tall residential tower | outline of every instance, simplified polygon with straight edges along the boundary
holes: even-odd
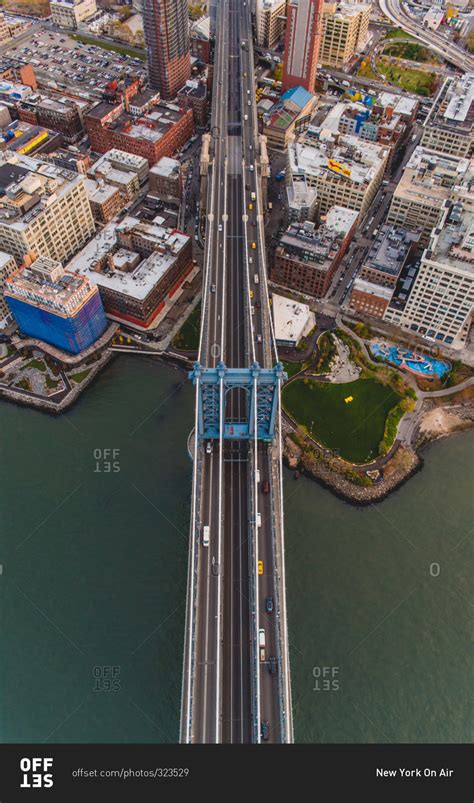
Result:
[[[142,0],[142,5],[144,32],[147,50],[149,79],[151,87],[160,91],[162,99],[168,100],[174,98],[190,77],[191,72],[190,63],[190,48],[188,24],[188,13],[187,0]]]
[[[296,86],[302,86],[310,92],[314,92],[321,35],[323,0],[289,0],[287,8],[287,16],[283,78],[283,91]]]

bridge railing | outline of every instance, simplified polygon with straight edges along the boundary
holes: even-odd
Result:
[[[184,667],[182,685],[181,718],[181,742],[191,741],[193,712],[193,700],[195,669],[196,645],[196,620],[198,580],[198,568],[199,554],[198,545],[201,528],[200,513],[198,502],[201,496],[202,482],[202,451],[198,449],[194,451],[196,457],[193,474],[192,495],[192,505],[195,505],[196,515],[191,517],[189,536],[189,549],[186,612],[184,647]],[[187,663],[187,656],[191,656]],[[195,429],[194,438],[197,434]]]
[[[275,600],[277,631],[278,686],[279,690],[279,700],[280,726],[281,738],[283,742],[287,741],[286,734],[287,728],[286,724],[285,705],[285,687],[283,674],[282,647],[281,612],[280,591],[280,581],[277,540],[279,523],[279,505],[274,503],[278,501],[279,493],[279,479],[276,467],[276,460],[270,451],[269,458],[269,462],[270,476],[272,477],[271,490],[271,539],[273,564],[276,578],[275,587]]]

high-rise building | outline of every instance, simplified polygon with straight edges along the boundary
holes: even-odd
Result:
[[[474,174],[470,160],[439,153],[417,146],[405,167],[401,178],[393,194],[386,222],[414,230],[421,230],[421,245],[427,245],[432,230],[438,223],[441,211],[446,201],[469,196]]]
[[[474,148],[474,73],[468,73],[460,77],[456,76],[450,76],[446,78],[433,104],[424,124],[421,145],[432,150],[460,157],[470,156]]]
[[[371,8],[371,4],[345,3],[324,3],[322,33],[319,59],[322,64],[337,67],[342,66],[350,61],[356,51],[360,51],[365,46],[368,35],[368,30]]]
[[[302,86],[310,92],[314,91],[317,69],[318,56],[321,36],[323,0],[289,0],[287,8],[287,19],[285,41],[285,49],[282,87],[284,91],[295,86]]]
[[[423,254],[420,268],[405,306],[400,313],[392,312],[390,320],[430,341],[445,344],[460,350],[467,341],[474,311],[474,212],[472,204],[446,201],[438,224],[433,231],[427,248]]]
[[[188,9],[187,0],[142,0],[142,8],[145,40],[147,49],[149,80],[151,88],[159,89],[162,99],[173,99],[191,75]]]
[[[107,325],[99,290],[88,278],[64,271],[60,262],[41,256],[31,264],[23,266],[5,281],[5,297],[17,323],[24,334],[42,340],[65,351],[77,354],[89,347],[103,334]]]
[[[256,33],[257,43],[260,47],[273,48],[281,39],[285,28],[286,8],[286,0],[257,0],[256,7]]]
[[[22,155],[6,152],[0,156],[0,239],[2,250],[15,256],[18,265],[22,264],[25,255],[32,252],[60,261],[70,258],[94,234],[95,226],[84,183],[85,176],[65,170],[51,163],[47,163]]]

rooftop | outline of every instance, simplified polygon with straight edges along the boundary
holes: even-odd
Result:
[[[144,300],[156,284],[173,264],[178,254],[190,238],[179,231],[166,229],[157,222],[144,222],[128,215],[120,224],[110,222],[68,263],[68,269],[82,274],[99,286],[139,300]],[[132,230],[152,241],[157,250],[144,259],[130,272],[115,269],[107,262],[101,267],[99,263],[110,254],[118,251],[119,237],[120,233],[132,233]]]
[[[317,229],[314,223],[307,221],[302,224],[292,224],[280,238],[277,251],[283,252],[289,255],[294,255],[301,261],[317,264],[319,269],[329,270],[337,255],[344,237],[357,218],[358,213],[351,210],[347,210],[342,207],[337,207],[333,215],[329,214],[330,220],[326,222]]]
[[[150,169],[150,173],[163,177],[169,178],[178,175],[180,171],[180,162],[176,160],[169,157],[163,157]]]
[[[422,202],[426,198],[432,206],[434,201],[440,204],[450,197],[454,190],[470,194],[474,183],[474,162],[468,159],[435,152],[427,149],[419,145],[414,151],[403,172],[402,177],[395,190],[394,196],[402,196],[410,199],[414,202]]]
[[[380,229],[373,243],[363,264],[366,267],[386,273],[393,276],[398,275],[414,243],[417,243],[420,235],[411,231],[393,226],[387,225],[383,225]]]
[[[434,261],[448,268],[469,273],[474,279],[474,208],[465,206],[459,202],[452,204],[446,203],[445,211],[438,228],[434,229],[428,247],[423,255],[423,259]]]
[[[31,223],[35,217],[46,209],[59,198],[76,187],[84,180],[84,176],[68,170],[50,162],[43,162],[37,159],[5,150],[0,156],[0,220],[2,224],[6,224],[17,230],[21,230]]]
[[[276,341],[293,342],[297,343],[303,335],[310,318],[310,311],[308,305],[294,301],[285,297],[273,293],[272,298],[272,307]]]
[[[184,86],[180,89],[178,93],[178,97],[182,96],[200,98],[205,98],[207,94],[207,90],[205,82],[194,80],[188,80]]]
[[[460,77],[454,76],[446,78],[434,102],[431,110],[424,123],[425,128],[433,126],[468,134],[474,130],[474,73],[467,73]]]
[[[393,292],[393,287],[387,287],[359,278],[355,278],[353,285],[353,290],[365,293],[366,294],[376,296],[384,299],[388,301],[392,298]]]
[[[327,175],[340,180],[362,185],[370,182],[378,172],[387,155],[387,148],[371,142],[363,142],[357,137],[350,135],[338,135],[336,139],[330,136],[318,141],[291,143],[288,150],[290,167],[293,172],[299,172],[314,176]]]
[[[31,301],[37,301],[50,308],[59,309],[80,303],[83,297],[83,293],[90,289],[90,284],[85,278],[63,270],[61,263],[40,255],[30,266],[23,266],[17,272],[7,279],[6,292],[13,296],[25,298]]]

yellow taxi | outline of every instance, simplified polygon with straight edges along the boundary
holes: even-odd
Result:
[[[254,296],[254,292],[251,288],[250,290],[249,293],[251,300]]]
[[[254,204],[250,203],[249,202],[248,207],[249,210],[253,210],[253,205]]]
[[[256,250],[256,242],[252,242],[251,245],[252,250]]]
[[[263,575],[264,567],[263,561],[259,559],[258,564],[258,574],[259,576]]]

